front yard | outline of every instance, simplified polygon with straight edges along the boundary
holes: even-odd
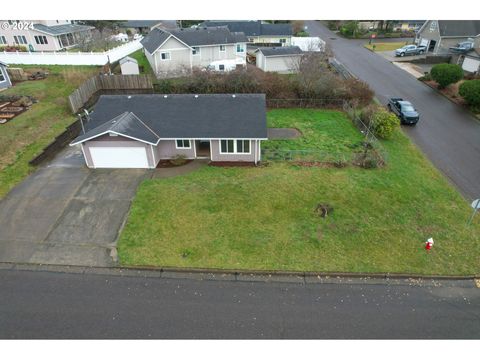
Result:
[[[411,44],[411,41],[412,40],[408,39],[404,41],[394,42],[378,42],[374,41],[370,44],[366,43],[364,46],[368,49],[375,51],[392,51],[402,47],[408,44]]]
[[[39,102],[33,105],[30,110],[16,117],[11,121],[0,126],[0,199],[12,188],[24,178],[33,171],[33,167],[29,166],[28,162],[59,134],[64,131],[66,126],[72,123],[75,119],[70,110],[67,103],[67,96],[85,80],[98,71],[96,67],[48,66],[22,66],[25,71],[47,70],[50,74],[46,80],[24,81],[5,91],[1,92],[1,95],[30,95],[36,98]]]
[[[387,168],[368,170],[350,166],[343,168],[301,167],[277,161],[258,168],[228,168],[206,167],[185,176],[144,181],[139,189],[127,223],[121,235],[118,247],[121,264],[235,269],[421,273],[426,274],[471,274],[480,272],[479,255],[480,222],[478,217],[472,226],[466,226],[471,208],[401,132],[397,131],[392,139],[383,143],[389,154]],[[347,118],[341,112],[303,109],[270,110],[268,117],[269,127],[297,127],[304,137],[276,142],[264,142],[264,148],[317,148],[349,151],[361,139]],[[334,212],[324,220],[314,210],[319,203],[333,205]],[[436,240],[433,251],[428,255],[423,247],[424,241],[431,236]]]

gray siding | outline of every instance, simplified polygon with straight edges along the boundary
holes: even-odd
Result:
[[[278,56],[276,57],[263,57],[262,66],[262,70],[266,71],[282,73],[293,73],[297,67],[300,56]]]
[[[175,140],[160,140],[158,146],[154,146],[155,157],[157,161],[160,159],[170,159],[175,157],[179,155],[183,155],[189,159],[195,159],[194,141],[190,139],[191,143],[191,149],[177,149]]]
[[[258,162],[260,160],[260,141],[251,140],[250,142],[251,154],[220,154],[220,140],[211,140],[211,161],[226,161],[224,162],[232,161],[255,162],[255,154]],[[255,150],[255,144],[257,145]]]
[[[2,65],[0,65],[0,71],[5,79],[5,80],[0,82],[0,89],[3,89],[11,87],[12,84],[11,83],[6,67]]]

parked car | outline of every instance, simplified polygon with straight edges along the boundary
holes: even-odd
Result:
[[[389,110],[396,114],[399,118],[402,124],[415,125],[419,120],[419,114],[412,104],[408,101],[406,101],[401,98],[390,98],[387,106]]]
[[[425,46],[410,45],[406,45],[396,50],[395,51],[395,56],[399,56],[402,57],[408,55],[419,55],[423,54],[426,50]]]
[[[466,42],[462,42],[458,43],[456,47],[450,47],[451,52],[458,53],[466,53],[473,49],[474,47],[474,43],[471,41],[464,41]]]

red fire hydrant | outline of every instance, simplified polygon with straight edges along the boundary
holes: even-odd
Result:
[[[428,251],[432,249],[434,242],[433,238],[429,238],[425,243],[425,249]]]

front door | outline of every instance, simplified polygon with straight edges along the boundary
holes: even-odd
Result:
[[[209,159],[211,157],[210,152],[210,140],[197,140],[195,141],[196,153],[196,157],[199,158],[207,158]]]

